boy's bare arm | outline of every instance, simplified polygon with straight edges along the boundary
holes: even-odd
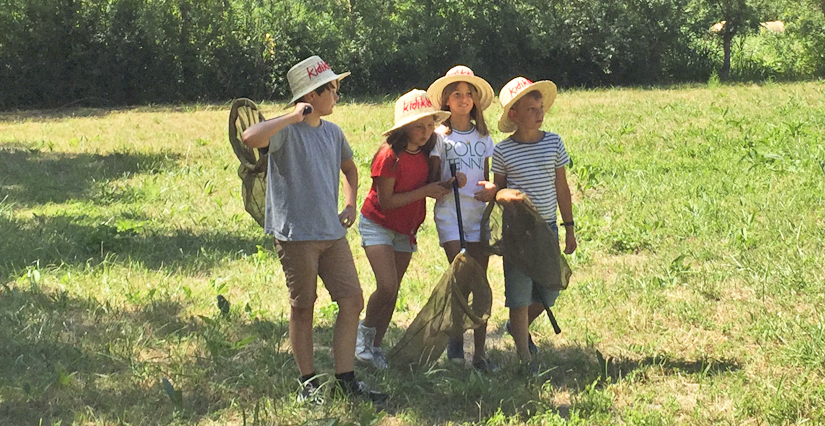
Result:
[[[357,167],[351,158],[341,164],[341,170],[344,176],[343,188],[344,202],[344,208],[339,215],[339,219],[342,225],[346,227],[350,227],[354,224],[356,216],[356,200],[358,184],[358,172]]]
[[[288,125],[298,123],[304,119],[303,113],[304,107],[311,105],[300,102],[295,105],[295,109],[290,113],[268,120],[263,121],[255,124],[246,129],[242,134],[242,141],[248,146],[255,148],[261,148],[269,146],[269,139]]]
[[[573,222],[572,201],[571,193],[569,187],[566,177],[565,167],[560,167],[556,169],[556,176],[554,184],[556,191],[558,205],[562,220],[565,224],[565,253],[570,254],[574,252],[577,247]]]
[[[518,203],[524,201],[524,196],[521,191],[513,189],[507,189],[507,180],[506,175],[495,173],[494,176],[494,182],[497,188],[497,192],[495,197],[495,201],[500,204]]]

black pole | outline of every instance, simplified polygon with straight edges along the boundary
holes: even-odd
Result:
[[[462,249],[466,249],[466,243],[464,235],[463,224],[460,205],[458,181],[456,177],[457,165],[455,162],[450,162],[449,165],[450,170],[453,181],[453,191],[455,199],[457,218],[459,228],[460,244]]]
[[[533,282],[534,289],[538,295],[551,323],[556,334],[560,334],[561,330],[550,308],[548,303],[545,298],[544,294],[540,291],[542,290],[535,287],[538,285]]]

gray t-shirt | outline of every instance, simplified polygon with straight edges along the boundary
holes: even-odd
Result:
[[[346,229],[338,220],[338,195],[341,163],[352,158],[353,153],[341,129],[335,124],[322,120],[320,127],[313,127],[303,122],[287,126],[270,138],[267,183],[265,232],[283,241],[336,240],[345,236]]]

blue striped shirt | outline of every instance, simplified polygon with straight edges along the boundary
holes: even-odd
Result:
[[[502,141],[495,146],[492,158],[491,171],[496,174],[506,176],[507,182],[507,187],[519,190],[527,195],[535,205],[538,211],[547,222],[556,222],[557,198],[555,187],[556,169],[569,163],[569,159],[563,142],[558,134],[548,132],[544,132],[544,137],[537,143],[523,143],[515,141],[511,137]]]

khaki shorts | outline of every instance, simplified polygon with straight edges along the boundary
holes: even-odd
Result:
[[[362,297],[362,292],[349,245],[345,237],[337,240],[313,241],[280,241],[275,238],[275,247],[283,268],[287,286],[290,296],[290,305],[299,308],[308,308],[313,306],[316,299],[317,279],[319,275],[334,302],[351,297]]]

